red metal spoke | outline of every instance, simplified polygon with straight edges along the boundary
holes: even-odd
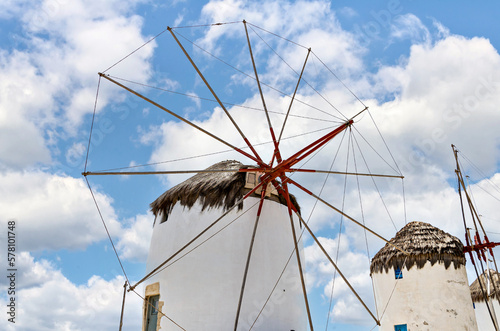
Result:
[[[327,143],[337,135],[348,127],[352,124],[352,120],[350,120],[343,124],[331,132],[320,138],[293,155],[287,159],[281,162],[275,167],[264,175],[262,179],[263,181],[267,181],[269,182],[280,176],[286,172],[289,172],[291,167],[315,151],[323,146]]]

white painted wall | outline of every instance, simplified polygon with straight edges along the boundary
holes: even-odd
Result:
[[[258,198],[251,197],[245,200],[243,210],[238,212],[236,208],[200,239],[205,239],[240,216],[236,221],[210,240],[155,276],[147,280],[145,285],[160,282],[160,301],[164,302],[163,311],[167,316],[187,330],[233,330],[239,296],[249,245],[258,207]],[[255,319],[279,277],[293,251],[293,244],[290,222],[286,207],[274,201],[265,200],[256,236],[239,323],[238,330],[248,330]],[[202,212],[200,204],[196,204],[190,210],[176,203],[166,222],[154,226],[147,266],[147,272],[152,270],[220,216],[221,211],[214,209]],[[307,321],[295,254],[293,255],[272,297],[252,330],[260,331],[283,330],[307,330]],[[161,331],[181,330],[164,316],[161,320]],[[297,234],[301,230],[298,224],[298,220],[294,218]]]
[[[381,321],[380,331],[394,331],[394,325],[401,324],[407,324],[409,330],[477,330],[477,326],[465,268],[454,269],[453,264],[446,270],[443,264],[436,263],[433,267],[428,261],[421,270],[414,266],[409,270],[403,268],[403,279],[395,279],[394,268],[389,269],[388,273],[383,272],[372,274],[378,311]]]
[[[475,302],[475,313],[479,331],[487,331],[494,330],[494,326],[489,313],[486,305],[484,301],[482,302]],[[493,308],[498,322],[500,322],[500,306],[497,300],[493,300]]]

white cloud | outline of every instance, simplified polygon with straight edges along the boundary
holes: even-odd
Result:
[[[19,260],[18,269],[21,272],[16,280],[16,323],[12,324],[5,318],[1,319],[0,323],[2,330],[32,330],[35,324],[37,330],[116,330],[119,325],[124,279],[121,275],[107,281],[98,276],[91,277],[86,284],[78,285],[74,284],[49,262],[44,259],[37,261],[28,253],[24,252],[18,255]],[[128,293],[126,301],[123,330],[137,330],[142,325],[142,300],[132,293]],[[1,305],[5,307],[9,298],[3,294],[0,298]],[[5,286],[2,286],[2,293],[6,293]]]
[[[335,323],[348,323],[370,325],[370,317],[368,313],[331,264],[325,257],[316,244],[314,244],[305,248],[305,255],[307,263],[307,280],[310,282],[309,287],[318,287],[322,288],[322,302],[329,302],[332,297],[333,303],[331,318]],[[347,235],[343,234],[340,241],[340,248],[338,248],[339,238],[319,238],[324,248],[339,267],[342,273],[348,280],[351,285],[375,315],[374,303],[373,300],[371,279],[369,275],[369,260],[366,254],[351,252],[355,247],[350,247],[351,237]],[[337,258],[337,249],[340,249],[338,260]],[[315,283],[311,283],[310,279]]]
[[[146,262],[153,226],[153,217],[150,213],[146,215],[139,215],[135,217],[136,218],[128,221],[128,227],[124,229],[116,246],[120,253],[120,257],[124,259],[142,262]]]
[[[409,39],[413,43],[427,43],[431,42],[431,36],[429,31],[427,27],[422,23],[418,17],[412,14],[406,14],[395,17],[392,23],[391,28],[390,34],[391,38],[399,39],[400,40],[405,39]]]
[[[0,174],[1,185],[0,192],[2,198],[0,202],[2,224],[12,219],[16,221],[16,229],[19,238],[17,243],[19,250],[36,251],[66,249],[72,250],[85,248],[89,245],[107,239],[107,235],[89,190],[84,180],[60,175],[56,175],[43,172],[29,172],[25,171]],[[153,216],[149,214],[138,215],[134,218],[119,222],[113,206],[113,200],[108,196],[100,191],[98,187],[93,187],[93,191],[105,222],[120,254],[121,258],[136,261],[146,261],[153,221]]]
[[[500,57],[488,40],[481,38],[468,39],[460,36],[451,36],[436,42],[433,46],[423,45],[413,45],[407,63],[380,71],[376,79],[386,86],[396,86],[398,92],[394,100],[376,106],[374,113],[377,117],[377,121],[390,146],[394,146],[401,164],[407,172],[413,172],[416,168],[423,172],[422,165],[433,164],[446,172],[453,175],[454,164],[450,144],[456,144],[460,149],[471,151],[470,157],[478,162],[479,167],[489,173],[494,169],[499,151],[496,142],[498,131],[495,124],[498,120],[498,113],[493,106],[498,102],[500,85]]]
[[[252,24],[302,45],[307,48],[311,47],[316,54],[331,67],[344,73],[359,71],[361,66],[358,56],[365,51],[356,41],[354,36],[341,28],[335,14],[331,9],[329,2],[321,1],[299,1],[291,3],[282,1],[262,2],[249,2],[230,0],[224,1],[211,1],[204,6],[202,11],[201,20],[204,23],[239,21],[245,20]],[[221,29],[216,26],[211,28],[203,38],[197,42],[211,52],[221,53],[219,44],[222,38],[236,38],[241,40],[245,38],[244,29]],[[289,44],[285,44],[278,41],[275,46],[278,53],[294,68],[299,72],[305,58],[306,51]],[[275,78],[278,73],[283,80],[284,72],[281,67],[270,66],[277,63],[269,63],[266,74],[271,78]],[[251,37],[255,37],[254,30],[269,42],[269,37],[264,31],[250,26],[249,31]],[[246,58],[241,60],[247,61],[250,59]],[[257,47],[254,51],[258,54]],[[248,57],[246,53],[242,56]]]
[[[46,0],[35,6],[26,7],[24,2],[11,10],[22,15],[20,19],[24,22],[23,49],[9,52],[4,50],[0,52],[0,74],[2,78],[0,85],[0,126],[2,134],[0,146],[0,163],[3,167],[14,168],[28,167],[38,163],[50,163],[51,157],[48,144],[57,139],[75,135],[84,115],[91,113],[97,79],[97,72],[103,70],[147,40],[141,33],[142,23],[141,18],[130,13],[137,1],[90,1],[80,1]],[[118,75],[126,75],[130,79],[145,82],[150,76],[150,60],[155,43],[150,43],[133,57],[127,60],[125,65],[109,72]],[[101,106],[107,103],[111,97],[118,98],[117,90],[110,90],[109,86],[102,88]]]
[[[9,172],[0,174],[2,184],[0,188],[2,217],[3,222],[15,218],[19,234],[18,249],[30,251],[48,249],[54,250],[63,248],[70,249],[81,249],[92,243],[97,242],[106,238],[106,234],[89,191],[84,181],[67,176],[55,175],[39,171],[33,172]],[[112,199],[97,190],[94,193],[111,235],[120,235],[121,228],[112,206]]]

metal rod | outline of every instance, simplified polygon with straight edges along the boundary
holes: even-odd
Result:
[[[245,136],[224,105],[203,75],[190,56],[178,39],[174,32],[173,32],[172,28],[169,27],[167,28],[183,52],[198,74],[205,84],[217,101],[232,123],[248,146],[252,151],[257,159],[259,164],[264,164],[262,160],[252,145]]]
[[[261,197],[254,226],[248,251],[246,263],[243,277],[237,309],[234,327],[234,331],[237,331],[238,324],[244,292],[249,268],[254,243],[258,225],[265,196],[266,191],[263,187],[261,194]]]
[[[321,198],[305,188],[296,182],[289,178],[288,177],[288,182],[295,185],[296,186],[305,192],[309,194],[320,201],[321,202],[339,213],[356,224],[363,228],[384,241],[388,244],[392,246],[406,255],[409,255],[409,253],[393,244],[374,231],[357,221],[353,218],[337,208],[327,202]]]
[[[120,331],[122,330],[123,321],[124,309],[126,295],[128,282],[125,279],[125,282],[123,286],[124,287],[123,294],[122,304],[121,311],[120,319],[119,330]]]
[[[187,124],[193,127],[227,146],[240,153],[253,160],[262,166],[267,168],[267,165],[257,158],[230,144],[224,140],[205,130],[193,123],[187,120],[181,116],[166,108],[152,100],[148,98],[126,86],[120,83],[106,75],[99,73],[99,77],[100,76],[110,81],[126,90],[135,95],[161,109]]]
[[[272,169],[272,172],[264,176],[263,180],[271,181],[278,177],[282,172],[289,171],[290,167],[301,161],[301,160],[320,148],[325,144],[332,139],[338,134],[344,130],[353,123],[351,119],[350,121],[346,122],[327,134],[302,149],[287,159],[279,163],[276,167]]]
[[[351,290],[364,307],[369,313],[376,322],[378,326],[381,322],[377,319],[364,302],[353,287],[352,286],[336,264],[326,251],[311,229],[309,227],[305,221],[303,219],[299,213],[296,213],[300,220],[314,240],[318,246],[322,251],[327,258],[337,271],[341,277]]]
[[[130,287],[128,291],[134,290],[136,286],[137,286],[159,270],[162,267],[169,262],[176,256],[189,246],[200,237],[216,224],[229,213],[245,199],[245,196],[237,201],[234,205],[225,212],[211,224],[197,235],[191,240],[171,256],[159,265],[140,280],[134,285]]]
[[[239,172],[239,170],[234,170],[222,169],[220,170],[215,169],[211,170],[194,170],[172,171],[136,171],[132,172],[128,171],[115,172],[111,171],[91,172],[83,172],[82,174],[83,176],[102,175],[147,175],[170,174],[180,174],[203,173],[211,173],[234,172]],[[248,170],[247,172],[252,172],[252,170]]]
[[[243,20],[247,40],[251,59],[258,87],[262,102],[271,136],[275,148],[271,164],[272,166],[274,159],[275,155],[278,162],[281,162],[281,155],[279,149],[279,145],[276,139],[268,111],[265,101],[260,82],[253,54],[250,40],[247,27],[247,21]]]
[[[275,185],[277,189],[279,189],[285,197],[287,204],[290,221],[291,228],[294,245],[298,267],[304,299],[310,328],[311,331],[314,331],[314,328],[311,315],[308,298],[302,266],[298,244],[292,213],[292,209],[295,210],[295,208],[292,208],[293,206],[289,195],[288,186],[284,179],[287,178],[282,174],[282,181],[283,189],[279,188],[279,186]],[[277,183],[275,180],[273,184]]]

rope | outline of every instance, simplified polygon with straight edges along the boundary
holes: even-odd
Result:
[[[181,158],[170,160],[157,162],[131,166],[114,168],[94,171],[95,172],[101,172],[112,171],[144,167],[176,162],[190,160],[220,154],[232,152],[235,151],[232,149],[228,149],[226,150],[203,154]],[[320,129],[301,134],[296,135],[287,137],[281,140],[286,140],[295,138],[323,131],[332,129],[334,127],[329,127]],[[268,141],[266,142],[253,145],[255,146],[260,146],[273,143],[273,141]],[[248,146],[238,147],[242,149],[248,148]]]
[[[333,299],[334,288],[337,274],[337,270],[335,268],[332,282],[332,286],[330,295],[330,299],[328,312],[327,323],[326,321],[325,331],[327,330],[330,318]],[[344,216],[341,214],[338,233],[337,248],[335,262],[337,265],[339,254],[340,248],[340,244],[342,233],[342,228]],[[347,174],[344,177],[344,183],[342,203],[341,210],[343,213],[345,205],[345,200],[347,184]],[[349,162],[349,156],[350,150],[348,147],[346,161],[345,170],[347,173]],[[349,146],[351,142],[351,135],[350,133],[347,144]],[[350,127],[348,131],[351,131]]]
[[[142,83],[129,80],[115,76],[109,75],[109,77],[118,80],[126,82],[144,87],[158,90],[164,92],[185,96],[190,98],[197,99],[210,102],[217,103],[217,101],[213,99],[202,97],[192,94],[183,93]],[[299,115],[291,115],[289,116],[305,119],[320,121],[324,122],[339,123],[343,123],[343,122],[307,116]],[[223,101],[223,104],[228,106],[246,109],[264,112],[264,109],[253,107],[236,104]],[[281,112],[273,111],[267,111],[271,113],[285,116],[286,114]],[[331,115],[330,114],[325,112],[325,114]]]
[[[169,264],[158,270],[154,273],[152,274],[148,277],[143,280],[145,280],[157,274],[171,266],[175,263],[180,260],[205,243],[214,237],[232,224],[246,213],[251,209],[256,206],[258,202],[257,202],[251,206],[245,211],[238,216],[229,223],[200,243],[185,253],[185,254],[174,260]]]
[[[354,92],[336,75],[316,54],[312,51],[311,50],[312,53],[323,65],[344,87],[365,107],[367,107],[366,106]],[[283,37],[274,33],[257,26],[251,23],[248,22],[246,23],[256,28],[266,32],[288,42],[303,48],[307,49],[309,48],[305,46],[297,43],[289,39]]]
[[[247,21],[247,25],[248,24],[256,28],[266,32],[288,42],[296,45],[303,48],[308,49],[308,47],[302,45],[295,42],[291,40],[276,34],[265,29],[255,25]]]
[[[391,214],[390,214],[389,210],[381,193],[377,185],[373,176],[370,176],[378,194],[387,213],[392,223],[395,230],[397,231],[397,228]],[[362,152],[356,137],[354,137],[354,141],[355,141],[358,148],[358,150],[363,160],[369,174],[370,173],[371,175],[371,171],[368,165],[363,153]]]
[[[457,149],[457,150],[464,159],[481,175],[483,179],[486,179],[488,183],[489,183],[494,187],[495,187],[498,192],[500,192],[500,187],[488,178],[484,172],[477,166],[461,151]],[[494,197],[495,199],[499,200],[498,198]]]
[[[111,237],[108,229],[98,204],[92,189],[88,180],[86,176],[85,175],[85,179],[89,189],[94,202],[101,220],[107,234],[109,240],[112,246],[114,252],[121,268],[124,275],[128,283],[130,284],[129,280],[122,263],[118,253]]]
[[[87,150],[86,155],[84,168],[84,172],[86,172],[90,148],[91,140],[95,118],[96,111],[98,99],[99,92],[101,79],[101,76],[99,76],[98,81],[94,105],[92,118],[90,132],[89,131],[89,136]]]
[[[217,60],[236,71],[253,80],[257,79],[253,76],[248,74],[228,63],[215,55],[211,53],[195,43],[178,32],[177,34],[191,44],[212,57]],[[298,99],[294,99],[298,102],[306,106],[326,114],[342,121],[342,119],[332,114],[326,112],[318,108]],[[268,84],[261,82],[261,84],[277,92],[283,96],[287,97],[292,98],[290,95]],[[287,62],[282,59],[285,63]]]
[[[223,22],[219,23],[203,24],[187,26],[170,27],[172,28],[170,29],[175,29],[192,28],[205,27],[218,26],[232,24],[241,23],[241,21],[234,21],[232,22]]]
[[[302,79],[314,92],[324,100],[334,109],[340,114],[344,117],[344,120],[348,118],[341,112],[332,104],[318,91],[306,80]],[[284,62],[298,77],[299,73],[290,66],[269,44],[251,27],[252,31],[274,52],[276,56],[278,56],[282,62]],[[320,109],[315,109],[323,113],[336,118],[340,120],[342,120],[341,118],[327,112]]]
[[[384,144],[392,159],[395,165],[398,170],[400,175],[402,175],[402,173],[395,159],[388,146],[375,121],[368,108],[368,113],[373,122],[376,129]]]
[[[342,85],[361,103],[365,108],[367,107],[360,99],[336,74],[320,59],[314,52],[312,52],[313,54],[324,66]]]
[[[364,141],[372,150],[374,152],[379,156],[381,160],[385,162],[390,168],[400,175],[402,175],[402,173],[397,166],[397,163],[396,165],[396,169],[384,159],[381,155],[368,141],[362,134],[355,126],[353,126],[356,131],[359,135]]]
[[[386,311],[394,293],[396,288],[398,284],[398,281],[396,280],[393,288],[390,295],[388,300],[386,304],[380,317],[380,319],[381,321]],[[404,266],[405,266],[406,262],[408,256],[406,256],[401,267],[402,270]]]
[[[404,215],[405,225],[406,225],[408,220],[407,219],[407,213],[406,202],[405,189],[404,182],[404,178],[402,178],[402,185],[403,201]]]
[[[127,55],[109,67],[103,71],[101,72],[104,73],[105,73],[123,61],[141,49],[167,31],[168,31],[168,27],[162,31],[152,38],[147,41],[143,44]]]
[[[360,204],[361,214],[362,224],[366,226],[365,222],[364,211],[361,193],[360,185],[359,180],[359,176],[356,176],[357,185]],[[367,254],[368,264],[368,268],[370,268],[371,262],[370,258],[371,254],[370,254],[368,241],[367,237],[367,233],[366,229],[362,229],[364,230],[365,242]],[[371,279],[373,297],[374,299],[377,315],[378,317],[377,300],[375,293],[375,288],[373,278],[370,277]],[[352,146],[353,150],[353,159],[356,173],[357,172],[358,172],[356,157],[354,150],[354,146]]]
[[[135,289],[132,289],[133,294],[134,293],[143,300],[144,303],[157,310],[157,312],[166,318],[179,328],[185,331],[187,330],[185,329],[168,316],[156,307],[151,304],[147,299],[135,291]]]

